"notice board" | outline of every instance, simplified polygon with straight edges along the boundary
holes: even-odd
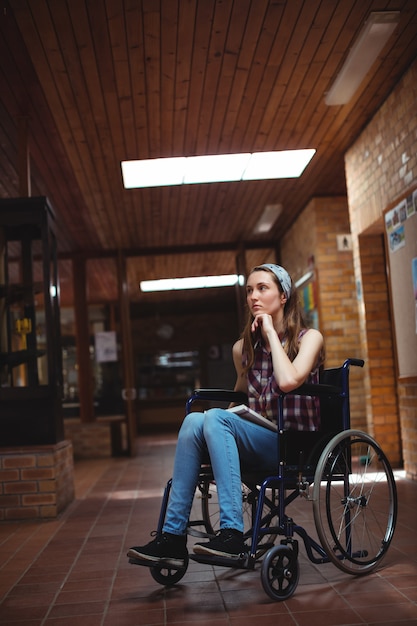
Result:
[[[395,336],[399,377],[417,377],[417,188],[415,190],[393,207],[385,212],[385,228],[387,241],[389,270],[389,279],[394,320]]]

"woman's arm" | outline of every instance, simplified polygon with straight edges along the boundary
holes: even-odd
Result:
[[[267,335],[271,351],[273,367],[275,379],[279,387],[283,392],[287,393],[298,387],[304,382],[316,365],[321,350],[323,346],[323,338],[320,332],[314,329],[310,329],[301,337],[299,351],[295,359],[291,362],[282,346],[278,336],[274,328],[268,330]]]
[[[314,368],[316,364],[321,350],[323,346],[323,338],[320,332],[314,329],[310,329],[301,337],[299,351],[293,362],[291,362],[284,349],[277,333],[274,327],[271,315],[262,313],[255,316],[252,326],[252,332],[259,328],[271,351],[274,375],[276,381],[279,387],[283,392],[288,393],[302,384]]]
[[[234,389],[235,391],[239,391],[247,393],[247,378],[244,372],[242,360],[243,339],[239,339],[233,346],[232,352],[233,360],[236,372],[236,381]]]

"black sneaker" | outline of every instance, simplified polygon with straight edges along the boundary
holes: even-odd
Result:
[[[196,554],[205,554],[237,559],[244,553],[247,552],[247,547],[244,542],[243,537],[243,533],[233,529],[221,529],[212,540],[206,543],[196,543],[193,549]]]
[[[133,547],[128,550],[127,555],[130,559],[142,561],[152,562],[156,564],[161,563],[174,568],[181,568],[185,565],[185,561],[189,555],[186,546],[186,535],[175,535],[168,533],[163,533],[144,546]]]

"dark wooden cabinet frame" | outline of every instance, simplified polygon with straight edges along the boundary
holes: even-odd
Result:
[[[46,197],[0,199],[0,431],[0,447],[53,444],[63,440],[62,391],[62,357],[60,331],[59,292],[55,220],[52,208]],[[16,306],[24,317],[20,320],[26,327],[24,344],[17,347],[13,337],[16,332]],[[42,311],[42,340],[39,346],[39,315]],[[23,368],[23,383],[16,375],[16,368]],[[39,374],[40,359],[43,359],[42,377]],[[10,272],[11,267],[15,268],[15,272]]]

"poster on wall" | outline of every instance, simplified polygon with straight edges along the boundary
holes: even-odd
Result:
[[[301,304],[304,311],[305,316],[308,326],[318,329],[319,324],[318,315],[317,288],[316,280],[312,280],[300,288],[299,287],[299,292]]]
[[[112,362],[117,361],[117,345],[116,332],[112,331],[105,331],[101,332],[95,332],[95,354],[97,363],[106,362]]]
[[[412,201],[408,209],[408,217],[409,217],[415,213],[417,212],[417,189],[413,191],[412,197]]]
[[[404,199],[395,207],[385,214],[385,224],[391,252],[393,252],[405,246],[405,234],[404,223],[407,218],[407,199]],[[411,205],[413,202],[411,198]]]
[[[384,223],[386,231],[387,255],[389,266],[390,296],[393,315],[397,363],[399,377],[417,377],[417,188],[413,190],[397,202],[394,207],[387,210],[384,214]]]

